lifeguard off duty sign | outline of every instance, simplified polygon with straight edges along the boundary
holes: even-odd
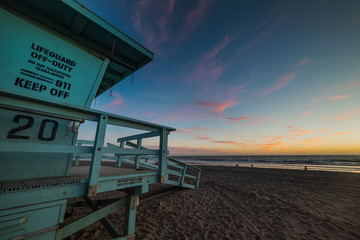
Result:
[[[42,26],[38,26],[31,23],[24,17],[16,16],[0,8],[0,90],[34,98],[44,99],[48,101],[75,105],[83,107],[90,104],[99,85],[101,80],[100,72],[104,65],[104,60],[96,57],[83,49],[71,40],[65,38]]]

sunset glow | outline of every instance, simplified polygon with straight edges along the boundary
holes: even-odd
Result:
[[[178,130],[169,134],[170,155],[301,154],[360,154],[360,2],[322,1],[261,1],[263,2],[206,0],[187,1],[165,0],[113,1],[81,0],[83,4],[155,53],[154,60],[135,74],[133,83],[130,77],[114,87],[112,94],[106,93],[97,98],[91,108],[174,127]],[[80,137],[87,137],[87,128],[86,124],[81,128]]]

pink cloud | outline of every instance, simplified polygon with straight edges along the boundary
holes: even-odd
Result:
[[[311,114],[313,111],[309,111],[305,112],[302,112],[302,114],[307,115]]]
[[[177,130],[176,133],[192,134],[195,134],[201,131],[207,131],[212,130],[212,129],[205,127],[193,127],[191,128],[185,128]]]
[[[319,142],[324,138],[320,137],[312,137],[314,138],[310,138],[308,139],[303,141],[302,143],[308,143],[312,144],[313,143],[318,143]]]
[[[331,117],[332,120],[336,122],[345,121],[353,118],[358,117],[360,116],[360,108],[351,110],[348,111]]]
[[[325,90],[324,94],[318,96],[313,99],[312,103],[308,104],[304,104],[304,106],[309,106],[314,103],[322,101],[335,101],[351,97],[354,95],[352,94],[342,94],[343,92],[351,90],[352,92],[355,89],[360,87],[360,80],[349,82],[345,80],[341,79],[339,79],[339,81],[334,85]],[[329,84],[326,83],[322,84],[327,86]]]
[[[219,53],[232,42],[233,39],[227,35],[218,43],[207,52],[196,64],[194,69],[190,73],[187,79],[193,83],[197,83],[202,84],[206,83],[206,85],[208,88],[212,86],[212,83],[220,77],[223,72],[224,68],[223,63],[217,58],[216,58]],[[191,62],[192,66],[195,63]]]
[[[215,155],[223,151],[219,149],[209,148],[204,148],[185,146],[169,146],[169,151],[171,155],[198,155],[206,153],[210,155],[211,154]]]
[[[353,95],[349,94],[345,94],[341,95],[332,97],[329,98],[329,100],[335,101],[351,97]]]
[[[260,116],[254,120],[244,125],[247,126],[254,125],[268,120],[274,115],[272,114],[271,114],[267,116]]]
[[[244,153],[243,149],[240,150],[236,149],[231,149],[224,147],[211,147],[207,148],[201,147],[181,146],[171,146],[170,144],[169,149],[171,155],[179,155],[177,156],[184,155],[205,155],[203,154],[210,155],[228,155],[229,153],[234,154]],[[248,147],[250,146],[244,145],[240,146],[243,147]]]
[[[266,29],[261,32],[254,38],[244,46],[241,47],[236,53],[236,55],[241,55],[245,53],[253,48],[263,41],[268,37],[278,28],[283,24],[290,15],[291,14],[290,12],[286,12],[285,14],[279,16],[278,12],[283,8],[283,4],[276,9],[258,25],[254,30],[255,31],[262,29],[265,25],[269,25]],[[273,16],[278,16],[275,20],[274,19],[270,25],[269,26],[270,21]]]
[[[310,58],[305,58],[301,60],[297,63],[292,66],[295,67],[296,67],[310,63],[311,63],[311,62]]]
[[[272,86],[262,91],[262,93],[266,95],[281,89],[283,88],[291,82],[296,76],[294,73],[289,73],[278,79],[277,79],[276,83]]]
[[[182,31],[181,38],[183,38],[192,34],[194,30],[198,27],[203,19],[209,11],[211,8],[214,2],[213,0],[198,0],[197,6],[193,9],[188,12],[185,17],[185,23],[184,27]]]
[[[246,115],[244,115],[244,116],[236,118],[232,117],[227,117],[228,120],[230,120],[230,122],[236,122],[246,120],[250,117]]]
[[[213,138],[207,136],[204,136],[200,137],[196,137],[195,139],[201,140],[205,140],[209,141],[213,143],[222,144],[239,145],[247,147],[248,145],[243,143],[231,140],[217,140]]]
[[[221,42],[220,42],[216,45],[204,56],[203,61],[205,62],[209,62],[207,61],[211,60],[222,50],[233,40],[229,35],[226,35],[222,40]]]
[[[158,53],[163,54],[161,47],[165,43],[169,42],[172,36],[170,34],[173,27],[176,23],[176,19],[173,13],[175,9],[176,0],[161,1],[141,0],[135,4],[132,9],[134,14],[132,19],[134,27],[138,34],[143,37],[147,46]]]
[[[335,136],[347,134],[352,133],[352,131],[344,131],[342,132],[334,133]]]
[[[122,96],[117,92],[114,91],[112,94],[113,96],[113,100],[109,103],[103,106],[104,108],[109,107],[115,107],[119,105],[124,104],[124,100]]]
[[[145,111],[145,116],[150,117],[156,117],[158,114],[152,111],[147,111],[146,113]]]
[[[240,86],[233,86],[227,90],[228,95],[235,95],[239,93],[246,93],[248,92],[248,88],[247,90],[246,87],[242,85],[238,85]]]
[[[277,15],[278,15],[281,9],[284,8],[284,5],[281,5],[275,9],[260,23],[253,31],[255,32],[259,30],[269,23],[272,18]]]
[[[274,137],[268,140],[265,141],[267,142],[276,142],[285,138],[288,138],[290,136],[283,136],[281,137]]]
[[[286,127],[291,130],[290,131],[291,133],[295,133],[294,136],[295,137],[299,137],[305,134],[312,132],[312,130],[305,129],[299,128],[298,128],[295,126],[291,125],[291,126]]]
[[[299,132],[298,130],[294,136],[295,137],[299,137],[307,133],[313,132],[311,131],[313,130],[300,130]]]
[[[329,132],[334,130],[331,129],[326,129],[324,130],[319,131],[321,132]]]
[[[273,143],[261,144],[255,144],[261,148],[265,149],[269,149],[276,146],[282,145],[284,143],[281,141]]]
[[[228,108],[233,106],[237,104],[234,97],[232,97],[227,100],[226,101],[217,103],[218,102],[208,102],[202,101],[204,102],[199,102],[198,105],[199,106],[203,108],[211,108],[211,111],[216,114],[219,115],[220,115]]]
[[[202,137],[197,137],[194,139],[201,140],[206,140],[213,141],[213,139],[207,136],[200,136]]]

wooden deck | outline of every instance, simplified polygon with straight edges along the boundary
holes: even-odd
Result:
[[[9,192],[29,190],[44,188],[54,187],[64,185],[76,184],[80,183],[81,179],[87,179],[90,167],[91,166],[72,166],[70,176],[55,177],[47,178],[30,179],[24,180],[8,181],[0,182],[0,193]],[[111,166],[101,166],[100,171],[100,178],[105,177],[128,176],[130,177],[136,175],[147,173],[156,173],[156,171],[144,169],[140,169],[126,168],[123,167],[119,168]]]
[[[157,171],[145,169],[139,169],[129,168],[119,167],[121,168],[110,166],[101,166],[100,171],[100,175],[99,173],[100,178],[103,177],[119,176],[130,175],[140,174],[147,173],[154,173]],[[73,166],[71,169],[71,176],[79,178],[84,179],[88,178],[88,175],[90,166]]]

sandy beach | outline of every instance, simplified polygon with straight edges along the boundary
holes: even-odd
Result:
[[[360,174],[351,173],[274,169],[223,167],[210,167],[202,166],[202,175],[199,189],[193,190],[174,190],[140,199],[140,204],[138,208],[136,228],[136,239],[360,239]],[[70,239],[106,239],[111,238],[99,222],[74,235]],[[122,212],[111,214],[110,218],[120,230],[123,219]],[[115,197],[121,193],[107,193],[97,198]],[[158,186],[153,186],[152,191],[159,190]],[[83,212],[88,211],[84,208]]]

